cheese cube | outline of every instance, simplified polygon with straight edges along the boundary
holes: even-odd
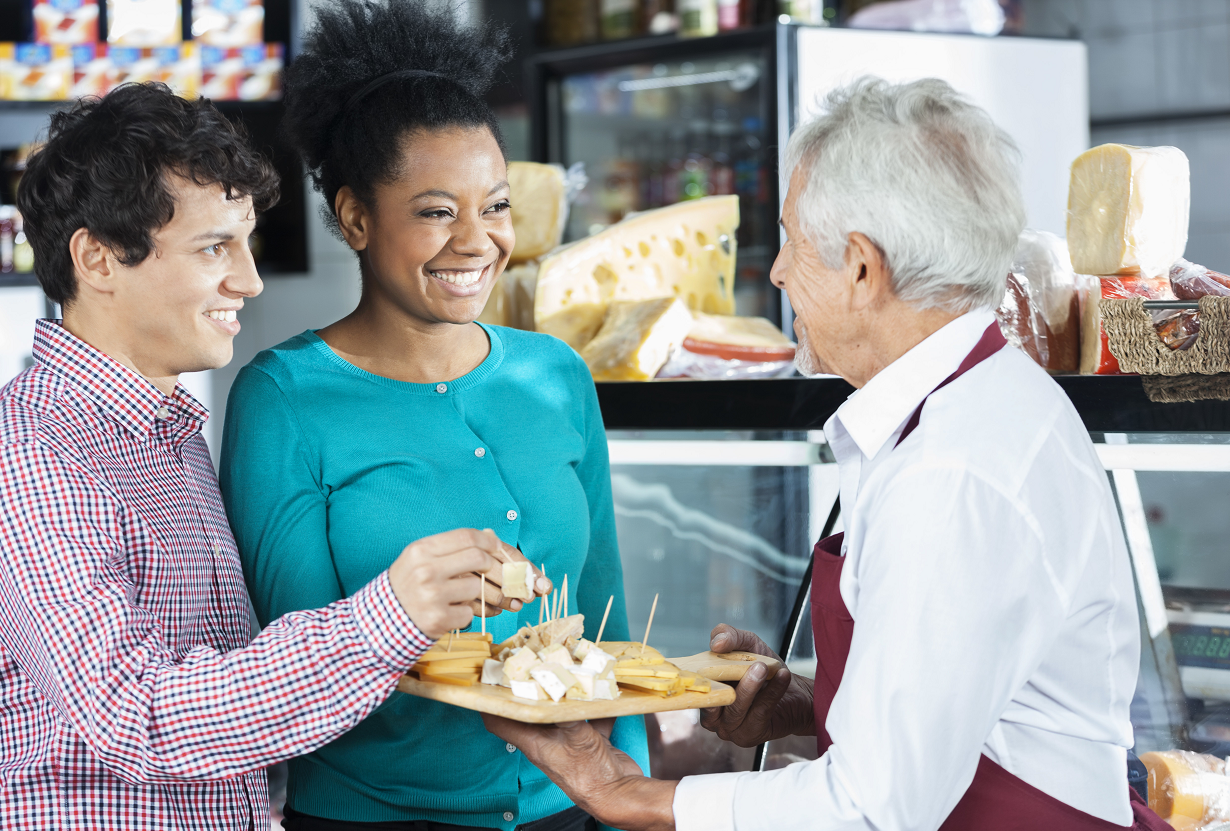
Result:
[[[1073,268],[1077,273],[1094,275],[1139,274],[1150,278],[1168,274],[1171,265],[1182,256],[1187,242],[1190,198],[1189,165],[1185,154],[1175,147],[1138,147],[1106,143],[1083,153],[1072,163],[1068,207],[1067,238]]]
[[[576,643],[572,649],[572,657],[577,661],[583,661],[589,652],[594,646],[593,642],[583,638]]]
[[[612,679],[596,679],[594,682],[594,700],[615,700],[619,698],[619,690],[616,681]]]
[[[510,190],[511,217],[516,239],[511,258],[511,263],[521,263],[544,255],[560,244],[566,223],[568,210],[565,194],[565,170],[559,165],[515,161],[508,164],[508,179]]]
[[[580,351],[596,381],[645,380],[653,378],[670,357],[673,350],[682,344],[692,325],[692,316],[681,302],[674,298],[659,298],[653,300],[611,303],[601,329]]]
[[[567,692],[567,698],[571,699],[588,701],[594,699],[594,683],[596,679],[593,671],[580,667],[570,670],[577,684]]]
[[[533,301],[533,321],[535,330],[552,334],[579,350],[600,330],[609,303],[678,296],[689,309],[716,314],[735,313],[734,287],[736,247],[734,235],[739,223],[738,196],[707,197],[633,215],[599,233],[545,257],[539,267]]]
[[[575,678],[569,670],[554,664],[545,664],[531,670],[531,675],[543,688],[553,701],[558,701],[577,683]]]
[[[588,653],[582,663],[581,667],[594,673],[597,678],[603,679],[612,678],[616,662],[615,658],[595,646]]]
[[[547,647],[538,653],[539,660],[545,665],[552,664],[571,669],[575,664],[566,647],[561,644],[557,644]]]
[[[481,683],[492,685],[501,685],[504,679],[503,664],[500,660],[488,659],[483,662],[481,677]]]
[[[548,696],[540,684],[534,680],[528,680],[524,681],[511,681],[510,685],[513,696],[520,698],[531,700],[547,700]]]
[[[534,595],[531,584],[535,579],[535,573],[529,563],[523,562],[504,562],[502,566],[502,578],[503,586],[502,591],[505,597],[529,601],[533,599]]]
[[[529,679],[531,670],[535,667],[540,665],[540,661],[533,651],[527,648],[520,648],[513,651],[512,655],[504,662],[503,669],[505,675],[510,682],[525,681]]]

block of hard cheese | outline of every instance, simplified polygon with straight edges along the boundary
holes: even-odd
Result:
[[[1174,147],[1139,147],[1108,143],[1085,152],[1072,163],[1068,207],[1067,240],[1073,268],[1077,273],[1095,275],[1138,274],[1152,278],[1167,274],[1172,263],[1182,256],[1187,242],[1190,199],[1189,162],[1182,151]]]
[[[692,325],[692,317],[680,300],[671,297],[640,301],[611,303],[601,329],[581,350],[581,356],[586,362],[595,380],[602,381],[647,380],[654,377],[669,358],[673,350],[682,344]]]
[[[510,192],[511,216],[516,239],[511,258],[511,263],[521,263],[542,256],[560,244],[567,218],[567,204],[565,196],[565,170],[558,165],[514,161],[508,164],[508,177]]]
[[[734,314],[735,233],[739,223],[738,196],[714,196],[635,214],[601,232],[547,256],[540,263],[534,295],[534,329],[560,337],[579,351],[599,331],[609,303],[664,297],[679,297],[689,309],[715,314]]]

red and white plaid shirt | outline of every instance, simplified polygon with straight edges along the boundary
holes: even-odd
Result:
[[[36,364],[0,390],[0,827],[42,829],[251,829],[268,827],[266,765],[319,747],[358,723],[391,693],[397,679],[432,642],[409,621],[384,574],[351,597],[322,609],[286,614],[253,639],[241,568],[201,429],[209,413],[180,385],[167,397],[148,381],[49,321],[38,322],[34,346]]]

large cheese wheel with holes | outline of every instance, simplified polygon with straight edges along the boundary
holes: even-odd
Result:
[[[715,196],[636,214],[588,238],[550,254],[540,264],[534,298],[534,329],[559,337],[579,351],[601,328],[608,305],[616,301],[636,301],[677,296],[689,310],[715,314],[734,314],[734,286],[736,249],[735,232],[739,223],[738,196]]]

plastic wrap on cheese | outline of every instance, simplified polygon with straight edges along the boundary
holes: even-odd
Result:
[[[682,344],[692,325],[692,316],[677,298],[659,298],[645,301],[611,303],[600,332],[582,348],[581,354],[596,381],[624,381],[647,380],[655,376],[676,348]]]
[[[1140,758],[1148,770],[1148,797],[1149,807],[1176,828],[1204,829],[1230,820],[1230,777],[1226,777],[1225,762],[1214,756],[1179,750],[1144,753]]]
[[[563,339],[579,351],[600,330],[609,304],[616,301],[634,301],[677,296],[689,309],[714,314],[735,313],[734,286],[736,248],[735,233],[739,223],[738,196],[713,196],[634,215],[586,239],[555,252],[542,259],[536,281],[534,299],[534,329]]]
[[[587,183],[583,163],[578,163],[565,170],[561,165],[527,162],[509,162],[508,167],[508,178],[510,190],[511,216],[516,239],[510,262],[517,264],[541,257],[560,245],[568,217],[569,206],[577,194]]]
[[[1166,276],[1172,264],[1183,255],[1187,240],[1190,198],[1189,165],[1183,151],[1173,147],[1138,147],[1108,143],[1085,152],[1074,161],[1071,168],[1068,210],[1067,237],[1072,265],[1077,273],[1097,275],[1141,274],[1148,277]]]
[[[1026,229],[1021,234],[1007,282],[1007,290],[996,315],[1005,338],[1010,345],[1022,350],[1049,372],[1076,372],[1080,367],[1080,311],[1077,275],[1073,271],[1064,241],[1049,232]]]
[[[793,373],[793,362],[796,346],[777,326],[765,318],[724,315],[710,315],[700,312],[693,312],[694,322],[683,342],[657,376],[661,378],[687,377],[706,379],[733,379],[779,377]]]

